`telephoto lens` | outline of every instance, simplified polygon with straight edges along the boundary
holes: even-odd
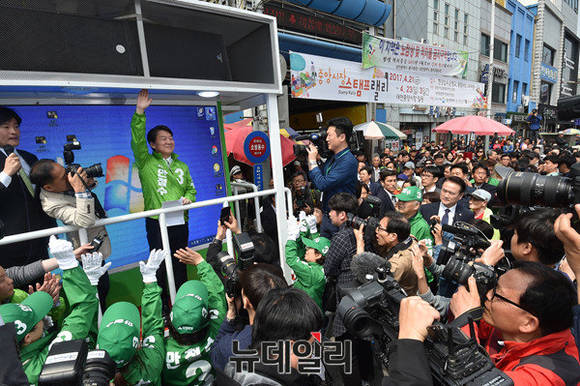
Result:
[[[520,172],[514,172],[501,181],[498,186],[497,193],[500,200],[505,203],[518,205],[533,206],[567,207],[574,203],[574,195],[573,186],[570,179],[564,177],[554,176],[544,176],[536,173]]]

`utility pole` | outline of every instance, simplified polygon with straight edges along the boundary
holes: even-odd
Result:
[[[495,0],[491,0],[491,24],[490,39],[489,60],[488,79],[487,102],[487,117],[492,120],[492,113],[491,109],[492,103],[493,74],[494,47],[495,20]],[[486,154],[489,148],[489,136],[485,135],[485,149]]]

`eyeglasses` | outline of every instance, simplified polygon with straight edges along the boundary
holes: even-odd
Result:
[[[487,299],[491,302],[496,297],[503,301],[508,303],[516,307],[533,315],[537,317],[536,313],[527,309],[511,300],[501,295],[496,292],[497,287],[494,287],[493,292],[492,290],[492,295],[491,299]]]

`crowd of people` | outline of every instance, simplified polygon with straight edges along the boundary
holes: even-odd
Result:
[[[1,340],[5,350],[19,356],[21,366],[0,365],[4,384],[37,384],[53,344],[78,339],[106,351],[116,366],[112,384],[199,385],[379,385],[428,385],[434,383],[423,343],[433,322],[449,323],[478,340],[495,367],[516,385],[579,384],[580,310],[577,277],[580,273],[580,238],[571,212],[550,207],[554,205],[512,208],[512,215],[499,208],[501,181],[517,171],[556,177],[574,177],[574,164],[580,161],[580,155],[560,143],[551,147],[539,138],[493,138],[488,149],[481,138],[467,142],[407,144],[398,152],[387,148],[367,161],[364,149],[351,150],[352,123],[345,117],[329,120],[325,139],[330,156],[322,159],[319,147],[309,144],[306,157],[288,166],[286,182],[294,194],[283,257],[276,254],[275,200],[264,200],[262,210],[265,233],[252,235],[251,265],[235,260],[222,251],[227,231],[240,238],[247,219],[233,216],[217,221],[217,231],[205,257],[188,247],[187,211],[184,225],[169,228],[171,251],[163,251],[157,218],[147,218],[146,226],[150,255],[139,264],[143,285],[140,308],[128,302],[106,303],[108,258],[114,248],[106,238],[97,253],[71,233],[66,239],[51,238],[0,247],[0,318],[13,338]],[[35,156],[18,148],[21,118],[11,109],[0,107],[0,217],[10,235],[55,226],[55,220],[87,228],[91,239],[108,231],[94,222],[106,215],[90,188],[94,182],[81,168],[72,173],[52,160],[37,160]],[[196,190],[187,165],[177,158],[172,130],[162,125],[146,131],[145,111],[152,103],[146,90],[139,92],[135,113],[131,120],[132,148],[142,184],[146,210],[160,208],[164,201],[180,200],[184,206],[195,201]],[[387,368],[383,368],[376,342],[352,329],[339,312],[345,293],[377,278],[374,270],[386,266],[404,298],[398,308],[398,335],[393,339]],[[494,285],[482,293],[473,275],[464,281],[444,276],[444,257],[456,237],[453,226],[473,229],[487,246],[473,251],[475,263],[496,273]],[[171,256],[178,290],[173,305],[168,298],[164,261]],[[232,180],[244,181],[240,166],[231,168]],[[196,266],[196,280],[187,280],[186,265]],[[339,359],[324,353],[332,348],[347,350]],[[284,263],[292,269],[292,281],[286,278],[281,267]],[[98,323],[99,298],[104,314]],[[50,273],[58,267],[63,271],[60,277]],[[305,362],[318,364],[306,371]],[[572,210],[580,215],[580,202]]]

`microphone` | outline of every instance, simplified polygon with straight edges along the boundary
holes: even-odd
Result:
[[[14,152],[14,147],[11,145],[5,145],[3,148],[6,153],[7,157],[8,156],[12,153]]]
[[[351,263],[350,268],[359,283],[363,284],[373,280],[373,276],[376,272],[376,268],[383,266],[387,263],[386,259],[374,253],[368,252],[363,252],[353,257]]]

